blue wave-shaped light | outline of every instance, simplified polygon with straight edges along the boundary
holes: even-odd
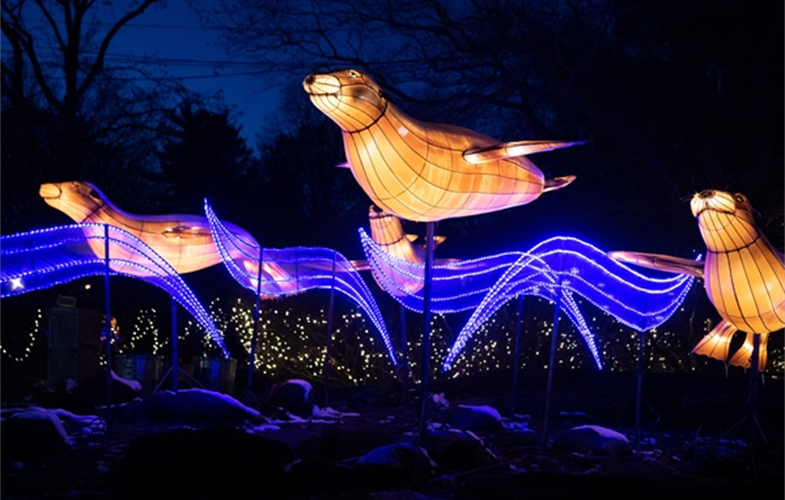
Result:
[[[626,325],[640,331],[657,327],[669,318],[681,304],[693,281],[693,277],[681,275],[662,279],[648,277],[608,257],[605,252],[590,244],[571,237],[556,237],[541,242],[525,252],[509,252],[482,258],[433,266],[432,311],[446,313],[475,308],[474,312],[456,339],[442,368],[449,369],[469,339],[492,314],[513,297],[520,295],[535,295],[553,302],[557,301],[585,339],[597,365],[601,368],[601,360],[592,335],[573,297],[576,293]],[[407,308],[421,312],[424,266],[388,255],[360,228],[361,242],[374,277],[383,289]]]
[[[0,237],[0,297],[7,297],[47,288],[85,277],[105,274],[107,270],[105,255],[106,242],[108,241],[109,271],[110,275],[122,275],[143,280],[166,291],[193,316],[221,349],[225,357],[230,357],[222,338],[211,318],[191,290],[168,262],[148,245],[132,234],[118,227],[104,224],[82,223],[43,229]]]
[[[218,218],[207,200],[205,200],[205,211],[216,246],[230,275],[244,287],[261,296],[273,297],[297,294],[314,289],[333,289],[342,293],[358,304],[371,320],[383,341],[392,364],[397,366],[397,357],[380,311],[366,284],[352,264],[341,254],[335,250],[321,247],[295,247],[283,249],[264,249],[254,240],[240,237],[230,232]],[[260,260],[262,264],[260,273],[259,267]]]
[[[472,334],[497,310],[512,297],[521,294],[538,296],[559,304],[581,334],[590,350],[598,368],[602,367],[601,359],[592,334],[573,298],[570,290],[562,290],[558,285],[558,280],[546,261],[533,254],[521,252],[510,252],[488,257],[434,265],[431,289],[431,307],[433,312],[450,313],[473,308],[484,307],[472,316],[474,328]],[[364,230],[360,229],[361,239],[370,268],[380,286],[404,306],[417,312],[422,312],[424,265],[391,256],[370,238]],[[457,338],[450,352],[459,353],[465,345],[468,335]],[[514,289],[518,292],[510,295],[494,293],[494,290]]]
[[[547,263],[547,282],[543,282],[540,271],[533,271],[525,264],[510,268],[507,276],[491,289],[457,337],[443,365],[443,370],[449,369],[469,339],[492,314],[511,298],[522,293],[531,293],[533,284],[535,290],[545,288],[552,297],[558,291],[564,296],[577,293],[603,311],[611,315],[621,323],[639,331],[655,328],[667,320],[682,303],[694,280],[691,276],[682,275],[663,279],[647,277],[610,258],[602,251],[592,245],[574,238],[556,237],[545,241],[530,249],[528,253]],[[580,313],[576,303],[569,301],[561,301],[565,311],[575,323]],[[599,363],[599,355],[594,344],[588,343],[595,360]]]

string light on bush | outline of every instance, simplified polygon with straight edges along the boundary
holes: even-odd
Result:
[[[322,308],[315,310],[281,305],[274,308],[267,308],[259,325],[256,354],[254,361],[255,368],[262,376],[275,377],[285,375],[321,381],[325,356],[324,327],[327,312]],[[332,355],[333,366],[344,383],[365,384],[380,381],[382,376],[391,373],[391,365],[384,351],[379,349],[377,337],[357,334],[368,332],[364,315],[353,310],[336,318],[334,322],[334,349]],[[221,325],[227,335],[237,335],[245,352],[250,352],[253,321],[253,305],[243,303],[241,299],[230,304],[215,298],[208,307],[216,323]],[[210,349],[203,346],[206,356]]]
[[[22,355],[16,355],[8,351],[4,346],[0,346],[0,351],[8,357],[16,362],[22,362],[26,360],[30,357],[34,345],[36,341],[37,335],[40,331],[43,314],[41,309],[37,309],[32,328],[28,330],[27,334],[28,340],[28,345],[23,350]]]

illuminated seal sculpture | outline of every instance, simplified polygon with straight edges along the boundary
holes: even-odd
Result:
[[[424,266],[425,258],[425,250],[424,245],[413,243],[418,239],[418,235],[405,233],[400,218],[392,214],[384,212],[372,205],[369,209],[369,225],[372,239],[384,253],[392,257],[419,266]],[[423,288],[422,273],[412,275],[393,269],[376,269],[373,276],[381,288],[394,295],[401,290],[407,294],[415,294]],[[356,260],[351,262],[359,272],[370,268],[367,260]],[[435,259],[434,264],[443,265],[459,262],[459,259]],[[393,287],[385,286],[378,278],[378,273],[382,273],[391,280]],[[436,235],[434,239],[434,247],[438,246],[444,241],[446,237]],[[386,264],[376,263],[381,266]]]
[[[357,70],[348,69],[325,74],[309,75],[303,82],[304,88],[315,106],[341,127],[348,166],[361,187],[377,206],[406,220],[425,222],[487,213],[532,202],[544,192],[563,188],[575,179],[574,175],[545,180],[542,172],[525,155],[572,146],[581,142],[523,141],[503,143],[491,137],[457,126],[421,122],[405,114],[386,98],[378,84]]]
[[[769,333],[785,328],[785,257],[771,245],[755,224],[752,205],[743,194],[709,190],[705,190],[694,195],[691,201],[691,211],[696,218],[707,249],[706,261],[702,262],[661,255],[629,252],[610,252],[610,256],[617,260],[669,272],[690,274],[704,279],[707,294],[723,320],[695,346],[692,352],[724,361],[728,358],[730,342],[737,329],[748,333],[744,343],[727,362],[732,365],[749,367],[755,333],[760,335],[759,370],[765,369],[767,358],[766,346]]]
[[[202,216],[176,214],[172,215],[141,215],[131,214],[119,209],[95,186],[87,182],[72,181],[57,183],[45,183],[40,186],[39,194],[47,204],[63,212],[78,223],[104,223],[124,229],[146,243],[159,254],[180,274],[194,272],[221,263],[222,259],[215,245],[207,218]],[[253,237],[240,227],[225,222],[226,227],[238,237],[253,242]],[[94,249],[99,256],[104,250],[98,243]]]

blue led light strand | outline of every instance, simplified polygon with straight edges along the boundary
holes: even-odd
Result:
[[[584,337],[597,365],[601,368],[601,359],[577,305],[567,297],[574,292],[580,294],[603,311],[615,317],[618,321],[639,331],[655,328],[668,319],[682,303],[693,282],[692,276],[681,276],[664,279],[650,278],[618,264],[596,247],[575,238],[555,237],[536,245],[530,252],[549,263],[547,274],[557,282],[550,286],[542,280],[544,269],[533,271],[528,264],[511,267],[509,273],[514,276],[507,276],[492,288],[459,334],[443,365],[443,370],[448,370],[468,340],[490,316],[511,298],[522,293],[524,289],[531,293],[536,290],[538,295],[545,291],[544,297],[552,301],[557,288],[562,291],[560,304]],[[531,288],[532,283],[545,285]]]
[[[189,312],[193,315],[222,351],[225,357],[230,357],[222,338],[211,318],[194,294],[168,262],[144,242],[125,230],[110,225],[91,223],[60,226],[0,237],[0,256],[2,263],[0,270],[0,297],[7,297],[47,288],[89,276],[104,275],[106,271],[104,243],[109,245],[109,266],[111,275],[122,275],[143,280],[166,291]]]
[[[585,339],[598,367],[602,365],[593,337],[572,295],[576,293],[623,324],[639,331],[655,328],[668,319],[682,303],[694,280],[691,276],[680,275],[657,278],[644,275],[608,257],[605,252],[590,244],[572,237],[554,237],[541,242],[525,252],[508,252],[482,258],[453,262],[434,266],[432,309],[439,313],[450,313],[473,308],[473,314],[458,336],[444,364],[448,370],[468,340],[493,313],[509,300],[519,295],[535,295],[553,302],[557,301]],[[404,306],[418,312],[422,311],[423,265],[392,256],[370,238],[364,230],[359,229],[360,239],[372,273],[379,286]]]
[[[320,247],[295,247],[283,249],[262,248],[255,240],[239,237],[228,230],[214,212],[209,202],[205,199],[205,211],[216,246],[229,273],[240,284],[254,293],[260,292],[262,297],[278,297],[301,293],[314,289],[333,289],[342,293],[359,305],[372,321],[384,343],[389,357],[393,365],[397,365],[397,357],[380,311],[369,289],[355,268],[344,256],[331,249]],[[262,264],[262,273],[258,272],[260,260]]]

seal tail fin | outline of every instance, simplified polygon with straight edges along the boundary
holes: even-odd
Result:
[[[740,366],[746,369],[751,367],[751,358],[753,349],[754,333],[747,333],[743,344],[734,354],[728,362],[731,365]],[[758,369],[761,373],[765,369],[767,362],[767,344],[769,332],[760,333],[759,351],[758,354]]]
[[[726,320],[722,320],[694,347],[691,353],[695,354],[704,355],[721,361],[726,362],[728,356],[731,339],[738,329]]]

